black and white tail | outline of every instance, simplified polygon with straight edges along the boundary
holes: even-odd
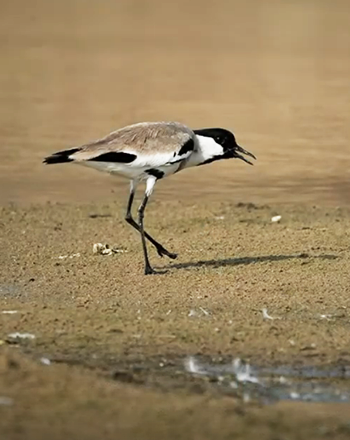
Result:
[[[51,164],[64,163],[71,162],[75,159],[73,159],[69,157],[80,150],[80,148],[73,148],[75,149],[66,150],[57,152],[52,155],[45,158],[43,162],[43,163],[47,164]]]

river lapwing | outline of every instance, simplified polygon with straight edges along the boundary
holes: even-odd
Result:
[[[98,170],[123,176],[130,180],[130,192],[125,220],[139,232],[141,236],[145,265],[145,274],[157,273],[151,266],[149,261],[146,244],[146,238],[154,245],[159,255],[175,259],[178,255],[167,250],[144,230],[144,212],[149,198],[157,181],[187,168],[206,164],[223,159],[237,158],[253,165],[244,155],[256,159],[254,155],[237,144],[234,133],[222,128],[207,128],[192,130],[183,124],[175,122],[144,122],[124,127],[109,134],[103,138],[81,146],[52,154],[44,159],[44,163],[53,164],[70,162],[94,168]],[[145,181],[146,187],[143,200],[138,210],[138,223],[133,219],[131,211],[136,188],[141,181]]]

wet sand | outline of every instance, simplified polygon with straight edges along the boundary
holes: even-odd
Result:
[[[192,439],[260,438],[312,439],[349,437],[349,403],[302,403],[294,400],[263,405],[259,398],[248,401],[240,393],[213,380],[186,372],[185,359],[192,355],[213,363],[228,362],[238,357],[258,367],[288,365],[298,368],[315,366],[329,372],[349,366],[349,221],[349,141],[350,12],[346,1],[270,2],[182,2],[174,4],[101,1],[87,4],[79,0],[54,4],[37,0],[28,5],[20,0],[2,6],[0,18],[0,147],[2,155],[0,181],[0,436],[11,440],[55,438]],[[152,263],[166,274],[144,277],[139,236],[123,221],[128,185],[125,181],[74,166],[44,167],[40,160],[49,153],[89,141],[129,122],[176,119],[193,127],[224,126],[234,130],[240,143],[259,157],[254,168],[231,160],[184,172],[159,183],[146,213],[147,229],[168,248],[180,254],[175,262],[160,258],[151,250]],[[91,248],[98,241],[125,251],[108,256],[94,255]],[[334,387],[350,388],[348,379],[334,378]],[[16,332],[34,334],[34,339],[20,339],[8,336]],[[281,223],[270,222],[274,215],[282,215]],[[263,309],[275,319],[264,318]]]

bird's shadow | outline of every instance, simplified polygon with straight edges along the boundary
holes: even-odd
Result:
[[[162,269],[187,269],[203,267],[220,267],[257,264],[267,262],[277,262],[287,260],[298,259],[308,261],[316,259],[329,260],[334,260],[340,257],[332,254],[309,255],[305,253],[289,255],[274,255],[256,256],[248,257],[228,258],[216,260],[201,260],[193,262],[189,262],[172,264],[162,267]]]

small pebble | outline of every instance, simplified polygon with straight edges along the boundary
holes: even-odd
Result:
[[[282,217],[281,215],[275,215],[277,216],[273,216],[271,219],[271,222],[276,223],[281,221]]]
[[[29,333],[25,333],[15,332],[8,335],[9,338],[18,339],[16,338],[23,339],[35,339],[35,335]]]
[[[47,366],[51,365],[51,363],[50,359],[43,357],[40,359],[40,361],[43,365],[47,365]]]

